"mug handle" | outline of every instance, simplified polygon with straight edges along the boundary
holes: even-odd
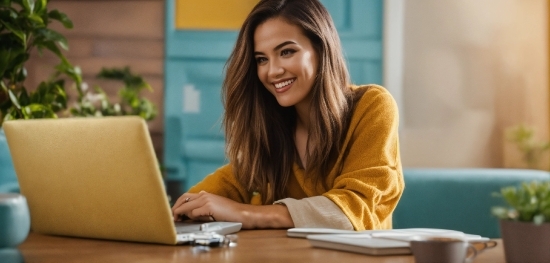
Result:
[[[470,242],[470,244],[474,246],[475,249],[479,252],[483,251],[483,250],[497,246],[497,242],[493,240],[488,240],[490,241],[486,241]],[[482,247],[478,249],[477,246],[481,245],[480,246]]]
[[[492,248],[496,246],[497,246],[497,242],[493,240],[488,240],[490,241],[478,242],[474,242],[468,243],[468,251],[467,255],[468,255],[465,260],[466,263],[470,263],[477,255],[479,253],[485,250],[485,249]],[[483,246],[479,249],[474,245],[480,245]]]
[[[477,256],[478,252],[484,250],[486,246],[482,249],[478,251],[475,247],[475,246],[469,243],[468,242],[467,252],[467,256],[464,261],[465,263],[469,263],[473,261],[473,259]]]
[[[488,248],[492,248],[497,246],[497,242],[493,240],[489,240],[491,241],[484,242],[485,246],[483,249],[483,250]]]

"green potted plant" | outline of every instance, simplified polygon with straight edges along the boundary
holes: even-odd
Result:
[[[67,28],[72,28],[72,23],[66,15],[56,10],[47,10],[47,0],[0,0],[0,128],[4,120],[15,119],[28,119],[33,118],[56,117],[56,112],[66,108],[67,98],[64,87],[64,80],[55,76],[48,80],[41,82],[39,86],[31,92],[24,85],[27,74],[24,64],[30,57],[31,51],[36,48],[41,53],[44,49],[52,52],[61,60],[57,67],[60,71],[71,74],[71,78],[79,82],[79,69],[72,66],[61,52],[63,48],[67,49],[67,41],[60,33],[48,28],[51,22],[57,21]],[[0,163],[2,167],[0,174],[0,182],[11,183],[16,182],[9,154],[2,131],[0,129]],[[10,187],[4,191],[14,191]]]
[[[506,260],[509,263],[522,262],[548,262],[550,259],[550,181],[540,182],[523,183],[519,186],[511,186],[502,188],[500,192],[493,194],[503,199],[507,203],[507,207],[500,206],[492,208],[492,214],[500,219],[500,224],[501,234],[504,245]]]
[[[72,21],[63,13],[57,10],[47,10],[48,0],[0,0],[0,192],[12,192],[17,190],[13,185],[17,185],[10,156],[1,126],[4,121],[15,119],[54,118],[61,116],[97,116],[138,115],[147,120],[152,120],[156,115],[156,108],[150,101],[140,96],[140,92],[144,89],[152,90],[149,84],[138,75],[133,74],[129,68],[119,69],[104,69],[98,74],[98,78],[122,81],[124,85],[119,91],[120,101],[111,103],[103,90],[99,87],[88,89],[82,78],[82,74],[80,68],[71,64],[64,55],[62,49],[68,50],[68,44],[66,38],[61,34],[49,28],[50,23],[59,22],[66,28],[73,28]],[[37,49],[40,55],[45,50],[53,53],[59,60],[54,73],[49,79],[43,81],[36,87],[25,87],[25,80],[28,74],[25,66],[33,49]],[[78,94],[75,105],[68,109],[68,97],[65,87],[66,80],[72,81]],[[7,183],[12,185],[6,188]]]
[[[69,48],[65,36],[47,27],[54,21],[59,21],[67,28],[72,28],[72,22],[65,14],[55,10],[47,10],[47,0],[0,0],[0,116],[0,126],[3,121],[11,119],[56,118],[56,112],[63,110],[67,107],[67,96],[64,88],[65,80],[61,78],[60,74],[56,74],[49,79],[40,83],[36,89],[30,90],[24,84],[27,74],[25,64],[30,57],[31,51],[36,48],[41,55],[44,50],[48,50],[57,56],[60,61],[56,68],[60,72],[74,80],[78,86],[82,83],[80,69],[71,65],[60,50]]]

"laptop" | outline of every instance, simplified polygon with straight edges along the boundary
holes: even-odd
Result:
[[[191,234],[206,228],[221,235],[233,233],[241,229],[242,224],[233,222],[185,223],[176,225],[173,221],[171,210],[147,126],[144,120],[136,116],[115,117],[20,120],[6,121],[3,126],[20,186],[21,193],[26,197],[30,211],[32,231],[45,234],[103,239],[166,244],[173,245],[187,243]]]

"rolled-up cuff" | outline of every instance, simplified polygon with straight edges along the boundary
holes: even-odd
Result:
[[[340,208],[327,198],[323,196],[315,196],[298,200],[291,198],[287,198],[276,201],[275,204],[283,204],[287,206],[295,227],[322,228],[330,228],[350,230],[354,229],[351,223],[345,214],[340,209]]]

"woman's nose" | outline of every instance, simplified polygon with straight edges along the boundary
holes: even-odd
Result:
[[[281,66],[280,63],[274,60],[271,60],[269,65],[268,74],[269,78],[276,78],[281,77],[284,73],[285,72],[284,67]]]

